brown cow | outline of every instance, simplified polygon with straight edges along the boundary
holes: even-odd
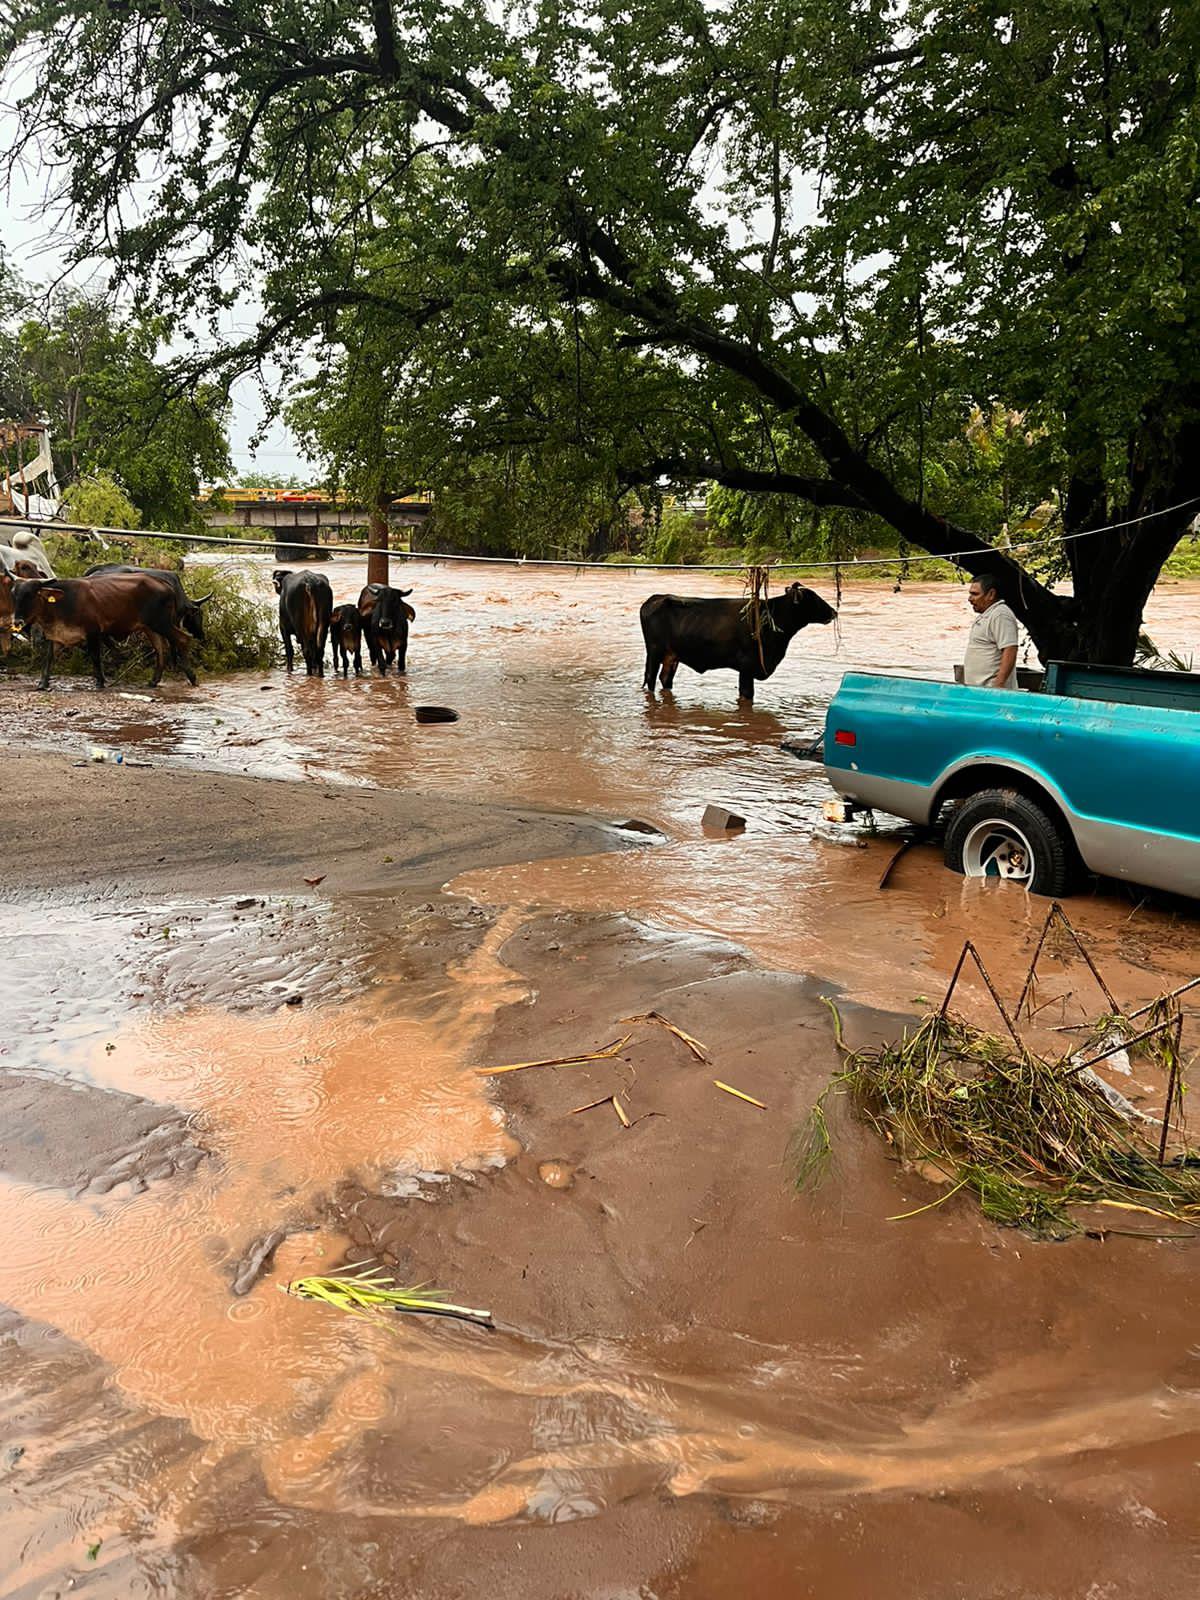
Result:
[[[13,599],[14,579],[8,572],[0,570],[0,657],[6,657],[10,651],[13,626]]]
[[[14,622],[18,628],[40,627],[47,641],[39,689],[48,689],[54,646],[84,646],[91,660],[97,687],[105,687],[100,647],[106,638],[120,642],[137,634],[148,639],[157,659],[150,686],[159,685],[168,655],[174,656],[191,685],[197,682],[187,657],[191,639],[180,624],[180,605],[171,584],[148,573],[126,573],[75,579],[16,582],[13,592]]]

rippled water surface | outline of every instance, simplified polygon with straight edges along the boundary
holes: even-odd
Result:
[[[645,596],[668,585],[668,575],[415,564],[402,569],[418,617],[412,627],[407,678],[314,681],[276,671],[209,681],[193,692],[177,678],[143,701],[144,685],[98,695],[85,680],[58,678],[51,698],[30,696],[27,680],[0,685],[0,735],[113,744],[146,759],[165,754],[230,770],[364,782],[640,816],[670,831],[692,832],[704,803],[718,799],[766,827],[779,828],[816,817],[822,780],[778,749],[781,739],[819,731],[828,699],[846,670],[895,672],[946,679],[961,656],[971,615],[959,584],[846,585],[837,625],[803,630],[772,680],[759,686],[753,710],[738,704],[734,674],[678,672],[674,695],[647,699],[640,688],[644,657],[637,612]],[[1156,592],[1146,622],[1161,647],[1200,652],[1200,607],[1192,589],[1181,585]],[[337,602],[357,595],[365,569],[349,557],[324,563]],[[691,573],[671,584],[697,594],[738,594],[736,579]],[[419,703],[448,704],[462,715],[455,725],[417,726],[410,710]],[[248,582],[262,587],[265,562],[244,562]]]

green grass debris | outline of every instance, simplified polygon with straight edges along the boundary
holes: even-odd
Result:
[[[846,1066],[830,1087],[847,1094],[857,1113],[908,1163],[927,1162],[958,1189],[971,1191],[989,1219],[1038,1235],[1060,1238],[1095,1225],[1075,1215],[1080,1208],[1101,1205],[1142,1213],[1191,1229],[1200,1229],[1200,1171],[1185,1151],[1167,1162],[1137,1124],[1111,1105],[1077,1058],[1046,1059],[1028,1048],[940,1012],[929,1015],[897,1042],[847,1053]],[[792,1140],[791,1158],[797,1186],[807,1188],[818,1182],[830,1159],[825,1092]],[[1175,1029],[1168,1028],[1132,1047],[1169,1071],[1167,1098],[1173,1119],[1181,1111],[1184,1085]],[[1121,1019],[1105,1018],[1106,1033]],[[840,1019],[832,1006],[839,1043]]]

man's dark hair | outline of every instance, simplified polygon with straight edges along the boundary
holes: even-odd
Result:
[[[986,594],[990,592],[999,592],[999,584],[997,576],[994,571],[986,570],[973,574],[973,581],[980,583],[981,593]]]

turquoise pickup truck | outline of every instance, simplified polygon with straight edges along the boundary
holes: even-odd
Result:
[[[966,875],[1012,879],[1039,895],[1066,894],[1082,870],[1200,898],[1200,675],[1050,664],[1040,692],[1003,691],[895,677],[848,673],[828,709],[823,750],[825,769],[845,817],[864,809],[887,812],[927,827],[943,823],[946,867]]]

